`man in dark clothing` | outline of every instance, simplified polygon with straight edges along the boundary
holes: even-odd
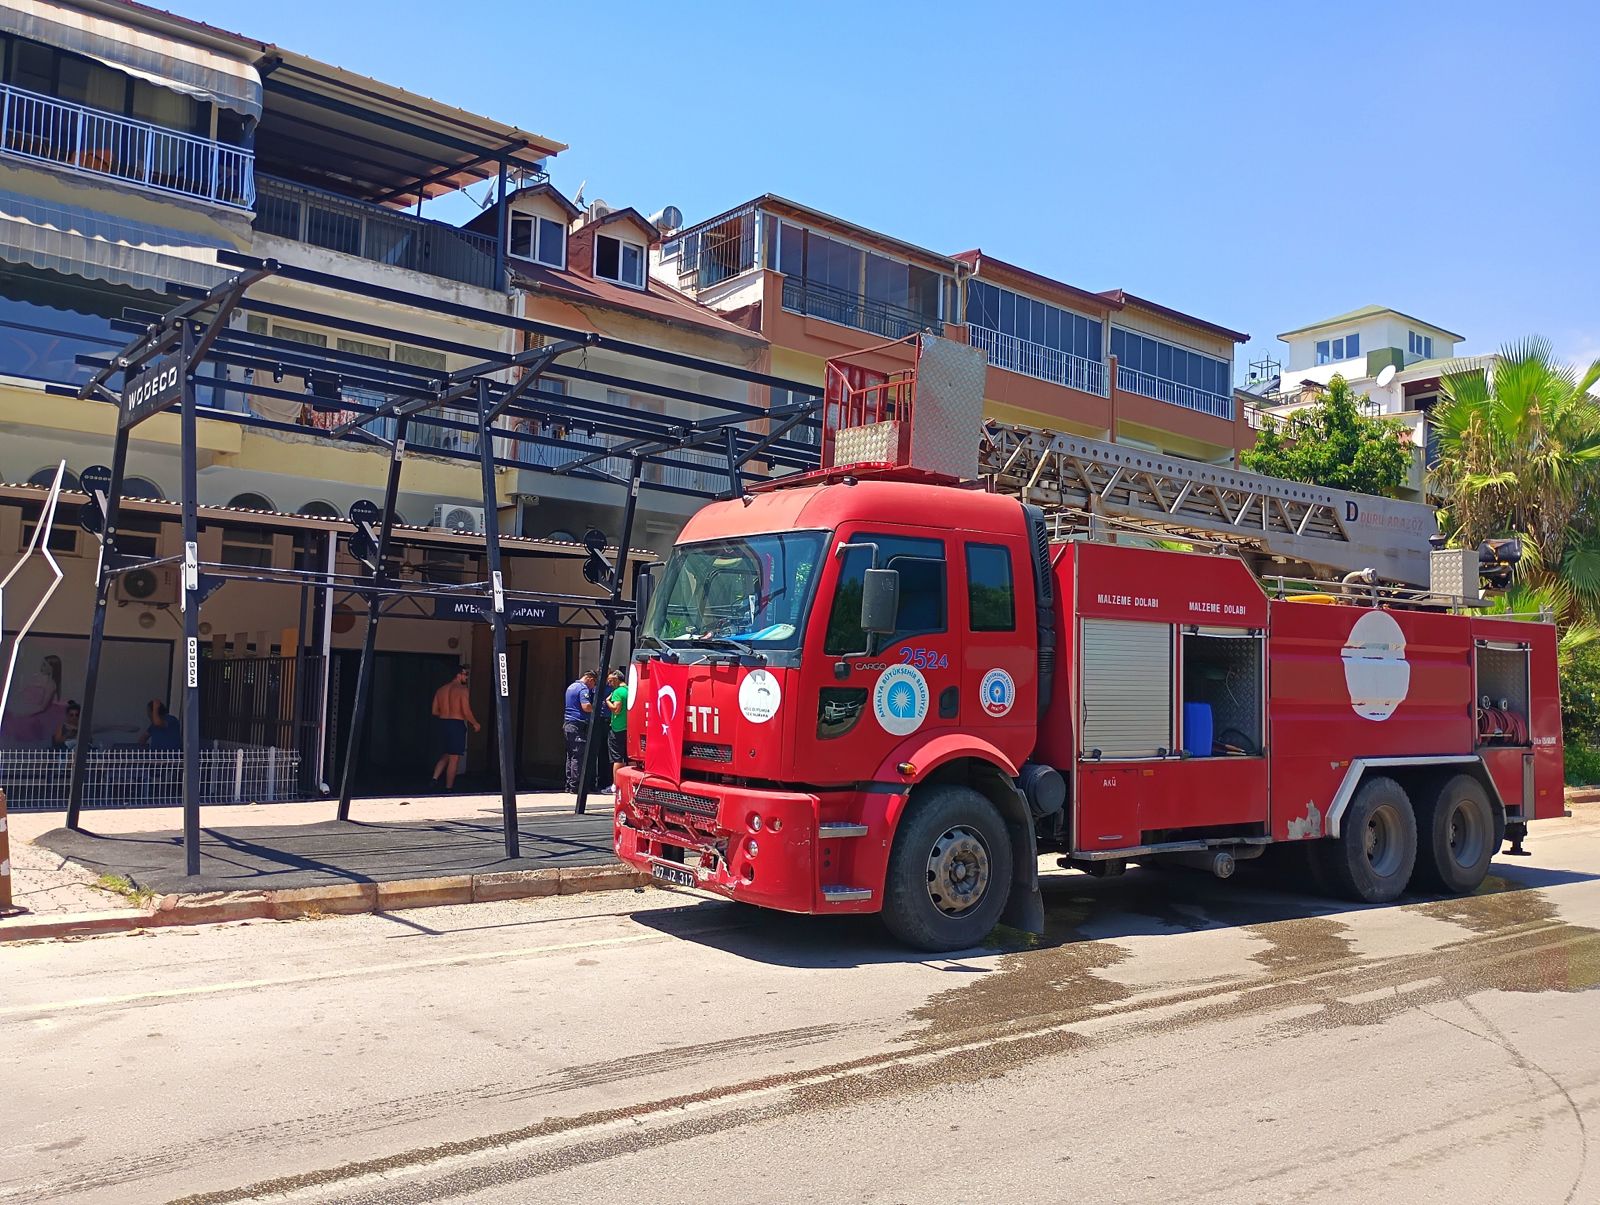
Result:
[[[566,756],[565,770],[567,791],[576,792],[578,788],[585,735],[594,704],[594,689],[597,678],[595,671],[588,670],[566,688],[564,699],[563,722]]]
[[[178,750],[183,748],[180,725],[176,719],[170,716],[164,703],[158,700],[151,700],[147,706],[147,713],[150,723],[140,738],[140,744],[152,749],[163,750]]]

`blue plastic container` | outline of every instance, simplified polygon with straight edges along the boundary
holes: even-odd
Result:
[[[1195,757],[1210,757],[1213,751],[1213,712],[1210,703],[1184,703],[1183,718],[1183,749],[1189,755]]]

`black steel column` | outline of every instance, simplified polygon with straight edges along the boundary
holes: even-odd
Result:
[[[179,363],[182,388],[180,421],[181,449],[183,558],[182,583],[184,682],[181,727],[183,751],[182,795],[184,818],[185,873],[191,877],[200,874],[199,821],[200,778],[199,631],[199,610],[200,606],[197,507],[197,408],[193,356],[196,329],[194,322],[183,321]]]
[[[509,223],[509,212],[507,204],[507,161],[503,156],[499,161],[497,203],[497,225],[495,249],[495,289],[500,290],[506,289],[506,254]]]
[[[629,483],[611,590],[611,605],[608,609],[601,638],[596,696],[585,738],[583,756],[575,805],[575,814],[585,814],[592,768],[592,755],[596,739],[603,732],[602,721],[609,721],[608,709],[604,705],[606,683],[620,609],[632,529],[636,512],[643,460],[636,456],[631,459]]]
[[[511,859],[520,857],[520,839],[517,809],[516,769],[511,725],[508,668],[507,618],[505,607],[489,391],[489,381],[481,376],[478,380],[479,449],[484,503],[486,557],[492,592],[490,616],[493,632],[493,694],[495,705],[505,853]]]
[[[368,617],[351,716],[349,734],[341,777],[340,795],[336,813],[338,821],[348,820],[356,764],[359,760],[364,739],[370,691],[381,597],[376,591],[368,596]],[[405,440],[409,418],[400,414],[396,419],[375,556],[374,587],[388,583],[386,559],[394,519]]]
[[[122,491],[129,443],[129,430],[122,425],[120,405],[111,466],[112,475],[107,491],[100,552],[96,577],[95,610],[93,614],[83,696],[80,706],[79,736],[74,747],[71,765],[66,826],[74,830],[79,829],[85,782],[85,773],[96,700],[99,667],[103,645],[108,596],[113,578],[110,573],[114,560]],[[48,539],[48,531],[41,538]]]
[[[308,587],[302,583],[298,589],[298,617],[296,629],[296,645],[292,667],[293,683],[291,701],[289,746],[300,753],[298,789],[305,793],[308,784],[311,758],[305,744],[302,728],[304,720],[306,649],[306,627],[308,616]],[[307,531],[295,535],[295,568],[302,570],[312,567],[308,548],[303,546],[313,544],[314,536]]]

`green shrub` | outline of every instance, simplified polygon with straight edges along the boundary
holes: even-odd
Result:
[[[1569,753],[1576,746],[1600,746],[1600,647],[1590,643],[1572,650],[1560,673],[1560,690],[1563,730]]]
[[[1581,742],[1569,742],[1564,748],[1565,780],[1568,786],[1585,786],[1600,785],[1600,750]]]

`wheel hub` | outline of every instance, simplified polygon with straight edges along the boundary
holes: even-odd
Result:
[[[1449,818],[1448,839],[1450,856],[1460,867],[1473,867],[1479,861],[1488,838],[1477,812],[1465,802],[1457,801],[1452,805]]]
[[[1399,868],[1401,857],[1401,839],[1399,815],[1388,805],[1375,809],[1369,817],[1364,838],[1365,856],[1375,873],[1386,877],[1395,873]]]
[[[991,874],[989,852],[982,836],[972,828],[960,824],[949,829],[935,841],[930,852],[927,869],[929,895],[935,906],[946,915],[960,915],[977,906],[987,892]]]

